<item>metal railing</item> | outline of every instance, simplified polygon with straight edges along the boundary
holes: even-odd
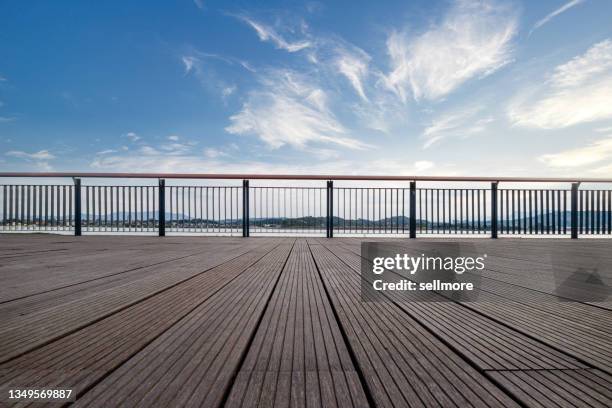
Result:
[[[336,235],[394,235],[414,238],[418,235],[519,236],[566,235],[576,239],[579,235],[612,236],[612,189],[580,189],[580,183],[612,183],[610,179],[514,178],[362,176],[252,175],[80,173],[0,173],[1,178],[72,177],[73,184],[54,184],[12,183],[0,184],[0,232],[69,232],[79,235],[83,233],[135,233],[144,234],[189,233],[223,235],[314,235],[332,237]],[[159,185],[138,184],[82,185],[83,178],[159,179]],[[250,186],[249,182],[256,180],[327,181],[326,186]],[[566,183],[569,188],[500,188],[499,183]],[[207,185],[166,185],[166,179],[197,179]],[[339,181],[367,181],[368,185],[356,187],[333,185]],[[243,185],[213,185],[215,180],[241,180]],[[481,183],[480,187],[449,187],[449,183]],[[372,186],[377,182],[410,182],[401,186]],[[490,182],[490,188],[482,188],[482,182]],[[416,186],[423,181],[435,186]]]

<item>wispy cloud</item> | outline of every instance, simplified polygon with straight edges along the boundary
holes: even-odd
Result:
[[[237,86],[235,85],[230,85],[232,86],[227,86],[223,88],[222,92],[222,96],[224,100],[226,99],[236,92],[237,88]]]
[[[489,116],[478,118],[483,108],[482,106],[475,106],[443,114],[433,120],[431,124],[424,129],[423,133],[424,143],[423,148],[427,148],[439,142],[446,137],[451,136],[467,137],[484,131],[489,123],[493,122],[493,118]]]
[[[181,60],[185,71],[185,75],[193,75],[199,81],[203,88],[218,95],[220,95],[224,102],[238,88],[233,84],[229,84],[216,73],[211,64],[205,64],[203,60],[205,59],[221,61],[230,65],[239,64],[246,69],[250,70],[252,69],[248,64],[243,61],[237,60],[233,58],[228,58],[213,54],[204,53],[194,50],[194,55],[182,55]]]
[[[393,31],[387,40],[387,50],[391,61],[391,72],[384,77],[385,84],[405,102],[410,91],[416,100],[424,99],[435,100],[443,97],[471,78],[487,76],[512,61],[512,41],[517,31],[517,13],[509,6],[493,0],[457,0],[441,22],[416,38],[411,37],[405,32]]]
[[[167,137],[167,139],[174,142],[178,142],[180,138],[178,135],[171,135]]]
[[[0,116],[0,123],[6,123],[15,121],[17,119],[14,117],[10,117]]]
[[[386,174],[403,175],[426,174],[430,175],[455,174],[447,168],[438,168],[433,161],[423,160],[413,162],[402,160],[394,160],[386,159],[355,162],[351,160],[340,160],[312,161],[304,163],[290,163],[233,159],[229,159],[223,154],[217,155],[217,150],[213,149],[208,154],[198,155],[191,154],[178,156],[171,156],[159,154],[129,154],[102,156],[97,156],[91,161],[90,166],[95,169],[131,172],[136,171],[148,172],[199,173],[215,173],[288,174],[363,174],[382,175]]]
[[[160,154],[160,152],[156,149],[150,146],[146,145],[140,147],[139,152],[144,155],[151,156],[156,156]]]
[[[201,10],[205,9],[204,8],[204,1],[202,0],[193,0],[195,5]]]
[[[238,18],[246,23],[255,30],[260,40],[265,42],[268,41],[272,42],[278,49],[282,49],[291,53],[303,50],[312,46],[311,42],[307,40],[288,41],[272,27],[246,16],[238,16]]]
[[[206,157],[212,159],[216,159],[216,158],[228,156],[229,155],[225,152],[216,148],[205,148],[203,152]]]
[[[107,149],[105,150],[104,150],[96,152],[96,155],[106,155],[114,153],[118,152],[117,151],[113,149]]]
[[[141,137],[134,132],[129,132],[124,136],[126,137],[132,142],[136,142],[142,139],[141,138]]]
[[[359,49],[350,50],[346,48],[337,48],[337,55],[334,62],[339,72],[347,78],[357,93],[362,99],[367,101],[368,99],[364,91],[363,82],[368,73],[368,65],[371,58],[363,51]]]
[[[38,160],[36,161],[45,160],[50,160],[56,157],[47,150],[43,150],[36,152],[32,153],[28,153],[23,151],[7,151],[5,155],[17,158],[27,160]]]
[[[541,155],[538,160],[551,167],[565,168],[568,167],[579,167],[600,162],[607,159],[612,159],[612,137],[608,137],[608,138],[597,140],[587,146],[568,150],[557,153]]]
[[[327,105],[327,95],[325,91],[293,72],[285,70],[273,72],[261,79],[261,88],[250,93],[240,112],[230,117],[231,125],[225,128],[230,134],[255,135],[272,148],[278,148],[284,145],[288,145],[301,149],[312,143],[333,144],[353,149],[361,149],[367,146],[363,143],[347,136],[347,130],[335,117]]]
[[[195,67],[197,62],[199,62],[198,58],[197,58],[193,56],[182,56],[181,59],[185,69],[185,74],[189,74]]]
[[[536,22],[528,34],[530,35],[536,30],[551,21],[552,19],[566,11],[576,6],[585,2],[585,0],[572,0],[550,13],[540,20]]]
[[[612,118],[612,40],[608,39],[594,45],[582,55],[576,57],[564,64],[557,66],[554,71],[541,86],[530,84],[524,94],[520,94],[509,104],[508,113],[510,120],[518,125],[522,126],[546,129],[555,129],[567,127],[578,124]]]
[[[5,152],[6,156],[12,157],[32,163],[38,169],[42,171],[50,171],[54,168],[50,165],[49,161],[55,159],[55,155],[54,155],[47,150],[41,150],[37,152],[30,153],[23,151],[12,150],[12,151]]]
[[[612,133],[612,126],[608,127],[600,128],[595,129],[596,132],[603,133]]]

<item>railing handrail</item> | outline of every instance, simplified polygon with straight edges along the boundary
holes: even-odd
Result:
[[[144,179],[218,179],[283,180],[324,180],[347,181],[435,181],[458,182],[494,182],[557,183],[612,183],[612,178],[551,177],[488,177],[466,176],[425,176],[421,175],[411,176],[367,175],[320,175],[312,174],[308,175],[298,174],[225,174],[203,173],[105,173],[83,172],[0,172],[0,178],[95,178],[121,178]]]

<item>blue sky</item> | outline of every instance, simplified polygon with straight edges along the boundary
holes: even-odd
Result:
[[[578,0],[514,1],[482,0],[373,2],[369,1],[301,2],[184,0],[169,2],[4,1],[0,7],[0,165],[2,171],[127,171],[289,173],[570,176],[612,177],[612,2],[606,0]]]

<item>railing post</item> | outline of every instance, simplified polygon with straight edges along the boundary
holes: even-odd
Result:
[[[578,239],[578,209],[579,187],[580,183],[576,182],[577,183],[572,183],[571,196],[571,239]]]
[[[75,228],[74,232],[75,236],[81,236],[82,234],[81,206],[81,178],[73,178],[74,184],[74,216]]]
[[[158,207],[158,220],[159,218],[158,233],[160,237],[165,236],[165,202],[166,202],[165,197],[165,179],[159,179],[159,185],[158,200],[159,198]]]
[[[327,225],[327,238],[333,238],[333,181],[330,179],[327,183],[327,213],[326,217]]]
[[[409,238],[416,239],[416,228],[417,230],[416,221],[416,181],[410,181],[410,195],[409,199],[410,205],[409,234]]]
[[[491,238],[495,239],[498,238],[498,210],[497,212],[498,207],[497,203],[498,201],[498,182],[492,182],[491,185]]]
[[[242,225],[243,237],[249,237],[250,233],[249,228],[249,180],[243,180],[243,184],[242,207],[243,211],[242,212]]]

